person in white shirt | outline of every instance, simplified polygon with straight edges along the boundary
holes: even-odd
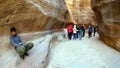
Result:
[[[73,39],[77,39],[77,31],[78,31],[76,27],[76,25],[74,25],[73,30]]]

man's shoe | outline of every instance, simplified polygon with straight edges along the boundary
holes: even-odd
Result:
[[[29,54],[27,53],[23,54],[26,56],[29,56]]]
[[[23,58],[22,59],[26,58],[23,56],[25,55],[19,57]]]

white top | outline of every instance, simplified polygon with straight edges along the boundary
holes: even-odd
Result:
[[[67,28],[65,28],[64,31],[64,33],[67,33]]]
[[[77,31],[76,25],[75,26],[74,24],[73,33],[77,33],[78,29]]]

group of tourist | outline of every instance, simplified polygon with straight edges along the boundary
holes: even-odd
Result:
[[[80,41],[85,35],[85,29],[84,25],[75,25],[69,24],[67,27],[68,39],[71,39],[69,40],[74,39],[78,39],[79,37]],[[88,27],[88,36],[89,38],[92,37],[92,32],[94,31],[94,37],[97,31],[97,26],[96,28],[95,26],[93,31],[93,28],[90,24]]]

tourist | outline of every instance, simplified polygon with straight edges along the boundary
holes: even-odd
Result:
[[[92,37],[92,26],[89,26],[88,29],[88,34],[89,38]]]
[[[78,30],[77,33],[77,37],[76,35],[77,39],[79,35],[79,25],[76,25],[76,29]]]
[[[64,38],[67,39],[67,35],[68,31],[67,33],[67,28],[64,28]]]
[[[14,27],[11,28],[11,33],[10,40],[12,44],[15,48],[18,53],[23,60],[25,55],[28,56],[30,55],[27,53],[34,45],[33,43],[27,43],[23,44],[19,36],[16,31],[16,28]]]
[[[82,39],[83,35],[83,27],[81,25],[79,28],[79,33],[80,41]]]
[[[97,26],[94,27],[94,32],[93,36],[95,36],[97,31]]]
[[[83,24],[82,26],[83,34],[83,38],[85,35],[85,28]]]
[[[67,29],[68,35],[68,39],[71,40],[73,32],[73,27],[70,23],[70,25],[68,25]]]
[[[77,33],[78,29],[77,31],[77,27],[78,26],[74,25],[73,30],[73,39],[77,39]]]

